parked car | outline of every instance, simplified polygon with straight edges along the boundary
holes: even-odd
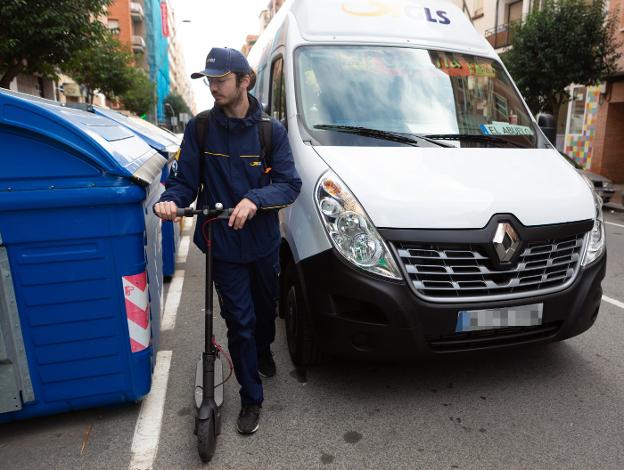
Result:
[[[560,152],[563,157],[572,165],[593,184],[594,189],[601,198],[605,204],[609,202],[615,191],[613,184],[611,180],[603,176],[583,169],[583,167],[565,153]]]

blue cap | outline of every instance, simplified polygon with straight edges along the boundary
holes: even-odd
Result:
[[[192,73],[191,78],[195,79],[204,77],[219,77],[224,76],[231,72],[238,72],[247,74],[251,73],[251,68],[245,56],[238,50],[227,48],[212,48],[209,53],[206,59],[206,65],[203,71]]]

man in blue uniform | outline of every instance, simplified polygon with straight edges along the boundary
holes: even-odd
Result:
[[[197,207],[208,205],[213,209],[217,201],[235,208],[229,220],[215,220],[213,235],[214,282],[228,331],[228,344],[240,390],[242,407],[237,423],[239,433],[248,434],[257,431],[263,396],[262,383],[259,374],[269,377],[275,374],[275,366],[270,348],[275,336],[276,301],[278,296],[279,255],[280,235],[277,211],[259,209],[288,205],[297,198],[302,183],[296,171],[285,128],[281,123],[271,119],[270,148],[262,149],[259,131],[263,113],[258,101],[248,93],[255,83],[255,75],[244,56],[234,49],[213,48],[207,57],[205,70],[192,74],[193,78],[207,78],[215,103],[203,125],[204,142],[198,142],[198,117],[192,119],[186,127],[176,175],[170,178],[159,203],[154,206],[154,211],[163,219],[176,220],[176,208],[189,206],[198,196]],[[199,218],[193,241],[205,252],[205,244],[201,230],[203,220]]]

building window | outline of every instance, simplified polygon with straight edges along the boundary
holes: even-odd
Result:
[[[120,35],[120,31],[119,20],[109,19],[107,25],[108,28],[112,35]]]
[[[508,4],[507,9],[507,24],[511,24],[517,21],[522,20],[523,2],[522,0]]]
[[[569,104],[569,127],[568,134],[582,134],[585,114],[586,96],[586,86],[576,86],[578,87],[573,87],[571,95],[571,100]]]

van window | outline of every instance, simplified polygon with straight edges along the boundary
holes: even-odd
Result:
[[[264,73],[265,67],[256,71],[256,83],[253,89],[249,91],[250,94],[258,99],[258,101],[262,101],[262,97],[264,85]]]
[[[334,145],[332,131],[315,129],[315,125],[336,126],[352,126],[412,135],[444,135],[495,136],[515,147],[535,148],[537,144],[537,130],[520,97],[502,66],[496,60],[465,54],[412,48],[372,46],[304,46],[296,50],[295,61],[296,95],[298,111],[311,135],[323,145]],[[457,140],[457,145],[468,147],[493,145],[482,139]],[[361,140],[352,135],[353,145],[361,145]]]
[[[270,106],[271,116],[277,120],[285,124],[286,120],[285,82],[284,80],[283,65],[283,58],[280,57],[273,62],[271,77],[271,87]]]

